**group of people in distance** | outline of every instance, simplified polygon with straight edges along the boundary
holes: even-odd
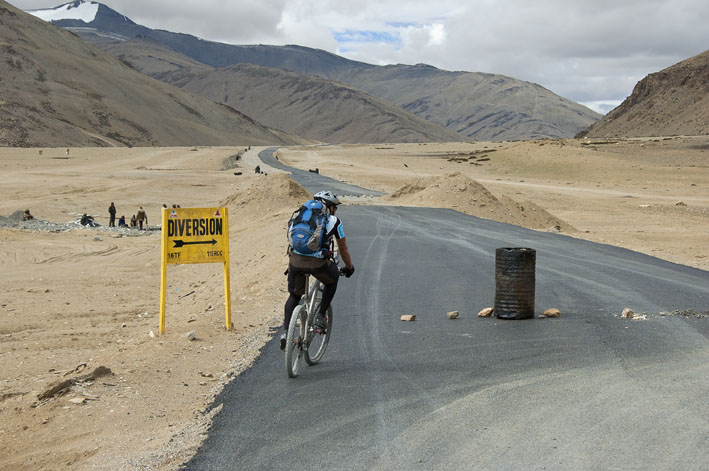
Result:
[[[147,230],[148,220],[147,214],[144,208],[140,206],[136,214],[132,215],[130,221],[127,221],[125,215],[121,215],[116,224],[117,209],[114,202],[111,202],[108,209],[109,217],[109,227],[135,227],[142,231],[144,226]],[[84,213],[80,219],[80,223],[85,226],[95,227],[96,223],[94,221],[94,217]],[[25,220],[32,217],[27,209],[24,216]],[[180,208],[180,205],[173,204],[173,208]],[[163,204],[162,207],[167,208],[167,204]]]
[[[144,208],[140,206],[136,214],[132,215],[130,221],[126,221],[125,215],[121,215],[116,224],[117,209],[114,202],[111,202],[108,209],[109,217],[109,227],[134,227],[143,230],[144,226],[147,230],[148,222],[147,214]],[[79,221],[81,225],[85,226],[94,227],[99,224],[94,221],[94,216],[83,213]],[[22,221],[28,221],[34,219],[34,217],[28,208],[22,213]],[[173,208],[180,208],[179,205],[173,204]],[[167,205],[163,204],[163,208],[167,208]]]
[[[138,212],[132,216],[130,223],[130,227],[138,227],[141,231],[143,228],[144,223],[147,229],[148,219],[146,212],[142,206],[140,206]],[[109,216],[109,227],[116,227],[116,218],[117,210],[113,201],[108,208]],[[125,215],[121,215],[118,221],[118,227],[129,227],[126,221]],[[85,225],[83,221],[81,225]]]

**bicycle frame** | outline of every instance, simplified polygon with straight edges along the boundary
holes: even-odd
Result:
[[[311,366],[317,364],[323,356],[328,343],[332,324],[332,307],[328,308],[326,315],[326,327],[313,327],[313,320],[319,312],[322,295],[322,283],[314,277],[311,285],[311,275],[306,275],[306,283],[307,293],[301,299],[299,304],[294,310],[288,330],[286,348],[286,368],[289,377],[293,378],[297,376],[300,369],[301,358]],[[338,265],[338,254],[332,250],[332,260]],[[312,345],[316,345],[314,351],[310,351]]]
[[[317,298],[317,293],[321,292],[322,283],[317,278],[313,277],[314,281],[311,287],[310,282],[311,275],[305,275],[306,296],[302,297],[300,303],[304,305],[308,313],[312,312]],[[339,252],[336,245],[333,241],[330,241],[330,258],[339,268]]]

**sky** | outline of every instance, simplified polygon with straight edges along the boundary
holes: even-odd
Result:
[[[623,101],[642,78],[709,49],[709,1],[703,0],[181,0],[103,0],[104,4],[144,26],[195,35],[201,38],[234,44],[300,45],[325,50],[350,59],[378,65],[424,63],[446,70],[501,74],[539,84],[559,95],[605,114]],[[51,8],[68,2],[60,0],[9,0],[11,4],[22,9]]]

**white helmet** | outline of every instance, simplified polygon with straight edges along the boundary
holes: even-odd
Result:
[[[328,190],[318,192],[314,195],[314,199],[323,202],[327,206],[337,206],[341,203],[335,194]]]

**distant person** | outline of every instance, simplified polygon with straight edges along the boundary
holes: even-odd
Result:
[[[84,213],[81,218],[80,220],[80,224],[84,226],[94,227],[95,225],[94,219],[93,216],[90,216],[86,214],[88,213]]]
[[[116,208],[113,202],[111,202],[109,207],[108,210],[110,218],[109,223],[109,227],[115,227],[116,209]]]
[[[130,226],[133,227],[137,227],[137,219],[135,214],[134,214],[131,219],[130,222]]]
[[[261,172],[260,166],[258,164],[255,168],[255,172],[256,174],[260,174]]]
[[[118,227],[127,227],[126,220],[124,215],[122,215],[119,219],[118,223]]]
[[[22,220],[25,221],[31,220],[35,218],[34,217],[33,214],[32,216],[29,209],[26,209],[23,214]]]
[[[137,223],[138,221],[139,229],[142,230],[143,228],[143,223],[145,223],[147,230],[148,220],[147,215],[145,211],[141,205],[137,214]]]

